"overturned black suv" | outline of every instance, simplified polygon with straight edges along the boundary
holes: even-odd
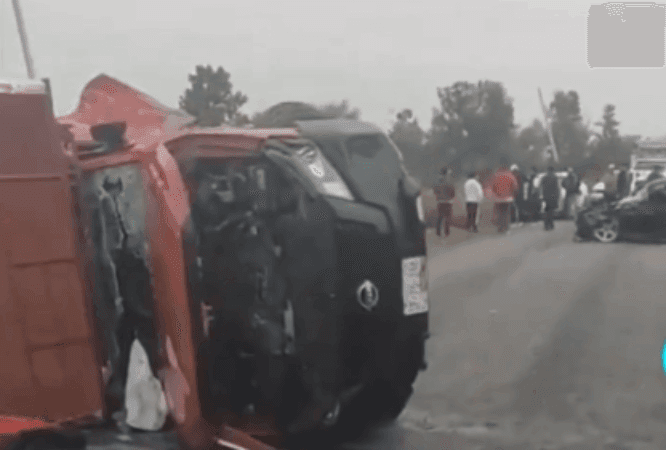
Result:
[[[191,227],[183,234],[191,293],[201,322],[196,340],[200,361],[200,389],[207,415],[215,415],[218,409],[231,410],[240,417],[259,416],[275,418],[275,426],[288,436],[310,433],[340,437],[374,422],[395,419],[406,405],[419,370],[425,369],[425,342],[428,337],[428,298],[424,216],[419,184],[406,172],[399,150],[378,127],[352,120],[298,121],[296,129],[271,131],[246,129],[191,130],[164,143],[175,157],[193,198]]]
[[[595,240],[605,243],[615,242],[619,240],[650,241],[666,241],[666,179],[660,179],[647,184],[641,189],[632,195],[618,201],[602,198],[578,213],[576,221],[576,240]]]

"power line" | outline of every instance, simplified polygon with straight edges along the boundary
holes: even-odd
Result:
[[[12,0],[19,34],[21,41],[26,67],[28,72],[28,77],[33,80],[35,77],[32,58],[31,57],[28,45],[27,35],[25,29],[23,19],[20,8],[19,0]]]

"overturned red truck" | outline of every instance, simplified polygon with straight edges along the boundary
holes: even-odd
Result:
[[[0,96],[2,155],[0,162],[3,253],[3,343],[3,372],[0,412],[18,428],[26,417],[57,430],[103,421],[123,405],[129,346],[137,338],[148,354],[152,370],[161,381],[179,441],[184,448],[222,448],[229,443],[246,448],[264,448],[260,440],[278,442],[290,437],[340,438],[348,431],[398,416],[408,400],[418,371],[425,368],[424,345],[428,335],[427,269],[420,188],[405,171],[399,151],[380,129],[360,122],[339,120],[303,121],[288,129],[192,128],[192,119],[109,77],[101,76],[88,83],[77,111],[54,122],[49,98],[40,83],[11,84]],[[104,365],[113,373],[107,381],[100,372]],[[15,428],[5,436],[20,440]]]

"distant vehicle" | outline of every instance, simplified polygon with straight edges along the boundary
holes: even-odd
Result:
[[[662,141],[642,141],[638,143],[638,148],[634,150],[631,156],[630,168],[629,173],[631,177],[630,192],[633,193],[642,188],[649,175],[655,166],[660,166],[662,170],[666,170],[666,142]]]
[[[615,242],[619,240],[656,241],[666,241],[666,179],[650,182],[633,195],[618,201],[600,201],[579,212],[576,222],[576,238],[582,240],[594,240],[605,243]]]

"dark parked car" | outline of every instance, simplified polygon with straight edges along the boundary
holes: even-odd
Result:
[[[592,239],[606,243],[622,240],[660,241],[666,240],[666,180],[661,179],[647,184],[633,195],[618,201],[600,201],[579,212],[576,222],[577,229],[576,236],[581,239]]]

